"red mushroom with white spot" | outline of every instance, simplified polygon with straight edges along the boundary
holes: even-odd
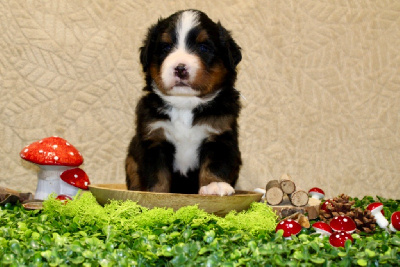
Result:
[[[350,233],[346,233],[345,231],[340,231],[332,234],[329,239],[330,244],[335,247],[344,247],[347,240],[351,240],[352,243],[353,241],[353,239]]]
[[[351,233],[355,231],[356,229],[356,224],[350,217],[342,215],[334,218],[330,221],[330,227],[331,227],[333,231],[343,231],[349,233]]]
[[[73,146],[64,139],[59,137],[53,136],[35,142],[23,148],[20,154],[21,158],[37,165],[40,167],[38,175],[38,182],[35,194],[35,198],[41,200],[46,199],[49,194],[54,193],[59,194],[60,180],[60,174],[66,170],[79,166],[83,163],[83,158],[80,152]]]
[[[315,222],[312,226],[312,228],[317,232],[315,233],[319,233],[321,238],[325,236],[330,236],[332,233],[333,232],[331,228],[327,223],[320,221],[319,222]]]
[[[88,190],[88,186],[90,183],[89,179],[87,175],[82,169],[78,168],[73,168],[75,169],[70,169],[63,172],[60,176],[61,180],[60,185],[60,194],[63,194],[71,196],[75,196],[79,189]]]
[[[58,199],[61,203],[66,204],[66,202],[69,202],[67,201],[72,200],[72,197],[71,197],[67,195],[61,194],[57,196],[56,199],[57,201]]]
[[[324,198],[325,194],[325,193],[322,189],[315,187],[313,188],[311,188],[308,193],[309,194],[311,198],[317,199],[319,200]]]
[[[321,210],[328,211],[328,205],[332,207],[332,199],[329,199],[324,202],[323,203],[320,208]]]
[[[400,211],[395,211],[397,212],[393,212],[391,216],[391,222],[389,226],[389,229],[393,232],[400,231]]]
[[[282,220],[276,227],[276,232],[279,230],[283,230],[283,237],[286,239],[291,239],[292,234],[293,235],[297,235],[300,232],[302,228],[300,224],[294,220],[290,219],[286,219],[288,220]]]
[[[376,203],[372,203],[367,206],[367,210],[369,210],[374,217],[376,221],[380,228],[386,229],[389,224],[388,220],[386,219],[382,213],[383,205],[383,204],[379,202],[374,202]]]

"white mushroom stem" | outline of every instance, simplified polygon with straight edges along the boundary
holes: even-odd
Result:
[[[65,166],[43,165],[39,165],[40,169],[38,173],[38,181],[37,188],[35,194],[35,199],[43,200],[47,198],[49,194],[54,193],[58,195],[60,190],[60,177],[61,173],[68,169],[73,167]]]
[[[384,217],[380,210],[376,210],[370,213],[374,216],[376,221],[380,228],[386,229],[389,224],[388,220]]]
[[[395,229],[392,223],[389,225],[389,230],[392,232],[397,232],[397,229]]]
[[[60,194],[62,194],[66,195],[71,196],[71,197],[76,195],[79,189],[79,188],[69,184],[65,182],[61,179],[60,180]]]
[[[316,192],[310,192],[309,194],[311,195],[311,199],[312,198],[319,200],[323,198],[324,196],[323,194]]]
[[[315,228],[316,233],[319,233],[320,234],[320,238],[323,238],[325,236],[329,236],[332,234],[324,230]]]
[[[257,193],[259,193],[263,194],[262,198],[264,199],[265,198],[266,190],[261,188],[255,188],[253,191]]]

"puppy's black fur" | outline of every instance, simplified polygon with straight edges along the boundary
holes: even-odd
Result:
[[[136,133],[129,146],[126,161],[126,183],[129,190],[198,194],[199,188],[214,182],[225,182],[234,187],[237,180],[241,164],[241,156],[238,143],[238,126],[237,121],[240,110],[239,92],[233,87],[237,76],[236,67],[242,58],[240,49],[226,29],[219,23],[215,23],[202,12],[194,10],[187,10],[178,12],[150,27],[143,46],[140,50],[140,59],[145,75],[146,84],[144,88],[145,94],[139,102],[136,109]],[[185,169],[179,165],[177,157],[179,146],[185,147],[184,141],[174,139],[174,114],[180,114],[186,98],[190,101],[197,101],[189,113],[191,117],[189,131],[189,136],[198,134],[192,130],[197,127],[202,130],[209,129],[193,150],[198,155],[192,155],[191,166]],[[178,95],[180,105],[168,100],[176,96],[173,90],[167,86],[164,72],[170,65],[166,61],[178,55],[171,55],[179,49],[187,53],[187,58],[191,58],[197,71],[189,72],[194,68],[174,66],[173,74],[171,79],[176,80],[176,87],[180,86],[196,95]],[[182,22],[191,21],[182,17],[188,14],[196,18],[195,22],[185,31]],[[183,38],[185,32],[184,49],[178,39]]]

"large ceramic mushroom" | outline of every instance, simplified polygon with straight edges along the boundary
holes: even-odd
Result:
[[[38,182],[35,195],[35,199],[46,199],[48,195],[54,192],[58,195],[60,190],[60,175],[65,171],[77,167],[83,163],[83,158],[80,152],[73,146],[64,139],[59,137],[53,136],[35,142],[23,148],[20,154],[21,158],[38,165],[40,168],[38,175]]]

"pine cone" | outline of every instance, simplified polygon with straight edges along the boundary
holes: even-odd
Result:
[[[320,209],[320,214],[319,216],[321,220],[329,224],[331,220],[335,217],[342,215],[348,216],[353,219],[357,226],[356,233],[363,232],[369,233],[375,230],[376,224],[375,218],[372,216],[370,211],[366,210],[364,211],[360,208],[356,208],[352,207],[356,201],[350,201],[350,197],[344,194],[339,195],[339,196],[332,199],[328,200],[329,202],[324,210]]]
[[[363,232],[369,233],[374,231],[376,227],[376,221],[369,210],[363,210],[360,208],[356,208],[349,212],[348,216],[353,219],[353,220],[356,224],[357,230],[356,228],[356,233]]]

